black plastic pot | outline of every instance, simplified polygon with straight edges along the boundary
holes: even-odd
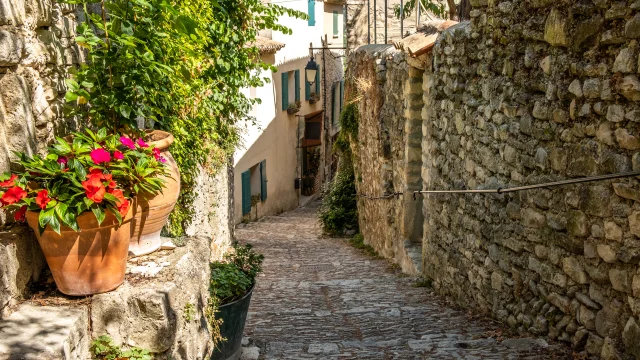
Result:
[[[227,340],[217,345],[213,352],[211,360],[235,360],[239,358],[241,354],[241,344],[252,293],[255,287],[255,284],[242,298],[231,303],[220,306],[217,317],[224,321],[220,327],[221,336]]]

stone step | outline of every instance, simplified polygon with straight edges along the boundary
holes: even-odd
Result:
[[[18,309],[7,318],[0,321],[0,360],[80,360],[85,359],[89,351],[90,338],[88,332],[88,308],[84,306],[65,307],[61,306],[38,306],[30,304],[21,304]]]

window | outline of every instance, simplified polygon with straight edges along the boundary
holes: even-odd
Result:
[[[267,179],[266,160],[262,161],[241,174],[242,192],[242,211],[243,215],[249,214],[251,212],[252,204],[252,196],[259,196],[262,203],[267,199]]]
[[[308,0],[308,15],[309,17],[308,22],[308,26],[315,26],[315,0]]]
[[[339,31],[338,24],[338,14],[337,10],[334,10],[333,13],[333,38],[338,38]]]
[[[289,104],[300,100],[300,70],[294,70],[296,71],[283,72],[281,75],[281,94],[282,110],[287,110]]]

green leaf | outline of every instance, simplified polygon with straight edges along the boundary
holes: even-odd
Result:
[[[97,220],[99,225],[104,221],[106,215],[104,209],[103,209],[97,204],[95,204],[91,206],[91,209],[95,216]]]

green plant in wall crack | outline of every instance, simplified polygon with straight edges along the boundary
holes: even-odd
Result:
[[[112,338],[107,335],[103,335],[93,340],[90,346],[90,352],[95,359],[104,360],[122,360],[126,359],[131,360],[150,360],[153,358],[150,352],[147,350],[135,347],[125,350],[124,350],[113,342]]]

